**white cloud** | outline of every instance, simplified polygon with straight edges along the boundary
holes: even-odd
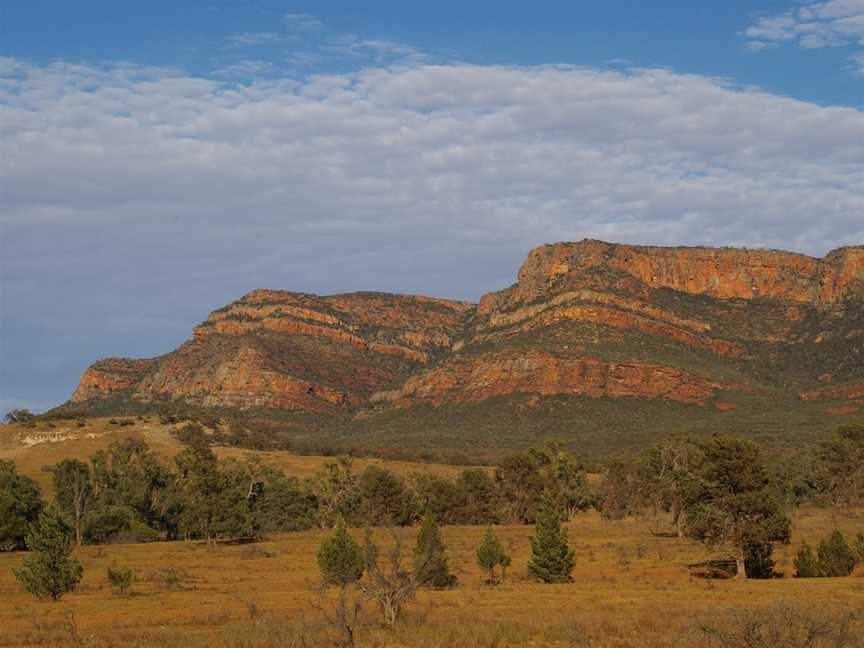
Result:
[[[774,47],[781,43],[793,42],[803,49],[815,49],[853,46],[857,51],[848,58],[858,75],[864,72],[864,62],[861,57],[864,52],[864,0],[829,0],[825,2],[811,3],[796,9],[790,9],[779,15],[760,17],[750,26],[744,30],[743,35],[748,38],[747,48],[753,51],[758,51]]]
[[[635,243],[769,246],[821,255],[835,246],[864,243],[864,113],[852,108],[822,106],[732,86],[720,80],[662,70],[609,71],[568,67],[404,66],[298,80],[273,76],[244,83],[192,77],[176,70],[119,65],[93,66],[58,63],[42,67],[8,59],[0,61],[0,249],[5,304],[2,363],[9,377],[6,396],[38,394],[61,374],[68,396],[81,369],[95,357],[116,354],[138,356],[163,352],[186,338],[191,324],[250,289],[268,287],[324,293],[371,289],[471,298],[509,284],[528,248],[545,242],[593,237]],[[33,349],[64,364],[36,370]]]
[[[56,64],[46,67],[20,66],[0,84],[0,134],[6,154],[1,162],[7,223],[69,223],[110,228],[124,222],[160,223],[178,216],[217,230],[249,217],[263,227],[297,233],[326,230],[335,219],[344,230],[390,238],[390,224],[409,224],[434,240],[440,220],[447,223],[449,239],[481,227],[491,236],[539,240],[598,234],[640,241],[766,244],[818,251],[862,236],[863,113],[850,108],[826,107],[731,87],[721,81],[657,70],[616,73],[591,69],[547,67],[416,66],[399,70],[379,68],[342,76],[319,76],[304,82],[285,80],[261,81],[245,86],[132,67],[93,67]],[[249,61],[245,71],[259,70],[259,62]]]

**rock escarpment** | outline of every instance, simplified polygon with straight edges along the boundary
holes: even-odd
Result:
[[[373,416],[387,412],[458,406],[511,396],[660,400],[723,412],[736,409],[736,400],[792,398],[821,405],[823,411],[852,411],[864,402],[864,247],[841,248],[820,259],[779,251],[700,248],[659,248],[586,241],[543,246],[530,252],[513,286],[483,296],[478,305],[417,296],[359,293],[326,297],[260,289],[217,311],[195,329],[193,339],[168,355],[148,360],[102,360],[87,369],[72,399],[78,405],[107,400],[149,402],[170,399],[249,410],[284,410],[326,415]]]
[[[194,332],[193,339],[166,356],[144,361],[110,359],[97,362],[86,371],[71,401],[77,404],[106,397],[144,402],[181,399],[199,405],[251,409],[259,408],[331,413],[362,405],[372,393],[406,377],[411,371],[446,352],[462,331],[466,315],[475,309],[471,304],[423,297],[364,293],[326,297],[281,291],[257,290],[213,313]]]

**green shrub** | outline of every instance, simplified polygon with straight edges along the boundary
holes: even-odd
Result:
[[[39,489],[33,480],[23,475],[19,475],[13,462],[0,460],[0,551],[24,549],[26,546],[25,539],[31,523],[36,521],[43,507],[43,503]]]
[[[61,514],[54,507],[44,509],[25,540],[30,553],[24,558],[21,568],[14,570],[14,575],[25,590],[39,598],[57,601],[65,594],[74,590],[84,575],[82,565],[72,556],[73,532],[65,522]]]
[[[122,596],[127,594],[133,582],[133,573],[131,569],[127,567],[122,567],[113,565],[108,567],[107,572],[107,577],[111,587],[115,595]]]
[[[492,528],[487,528],[482,540],[476,549],[476,557],[478,565],[488,572],[486,583],[490,585],[494,585],[498,583],[495,573],[495,566],[501,565],[504,570],[510,563],[510,558],[506,553],[497,538]]]
[[[796,569],[795,578],[812,578],[821,576],[818,561],[809,544],[804,543],[799,550],[794,563]]]
[[[446,588],[455,585],[457,578],[449,572],[448,561],[440,530],[433,514],[427,512],[424,516],[421,528],[418,535],[416,547],[414,553],[414,562],[417,581],[422,586],[437,588]]]
[[[131,529],[135,515],[133,511],[126,506],[112,505],[96,509],[88,513],[84,522],[84,537],[87,542],[93,544],[104,544],[114,540]]]
[[[828,538],[820,542],[817,553],[821,575],[828,577],[840,577],[849,576],[854,569],[856,562],[856,557],[839,530],[835,530]]]
[[[546,491],[541,498],[536,522],[535,533],[530,539],[532,555],[528,565],[529,574],[535,579],[547,583],[564,583],[572,581],[571,574],[575,564],[574,551],[569,547],[566,531],[561,528],[561,521],[557,503],[552,494]]]
[[[362,550],[356,541],[349,535],[345,526],[344,519],[340,516],[337,521],[333,534],[322,542],[317,553],[317,560],[324,583],[343,586],[357,581],[362,577],[364,570],[364,562]]]

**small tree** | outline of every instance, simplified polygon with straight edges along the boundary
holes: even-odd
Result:
[[[134,577],[131,568],[112,565],[107,568],[107,578],[115,595],[121,596],[125,596],[128,592],[133,582]]]
[[[76,459],[65,459],[53,467],[53,484],[56,501],[62,512],[72,520],[76,544],[80,546],[83,542],[84,528],[83,522],[89,507],[93,492],[90,468],[86,463]]]
[[[378,548],[372,541],[371,530],[367,527],[365,531],[364,544],[364,557],[368,579],[361,584],[361,590],[368,596],[376,601],[387,625],[394,625],[400,616],[404,606],[415,598],[419,582],[416,571],[410,572],[402,569],[402,544],[400,536],[392,527],[388,527],[388,532],[391,537],[391,544],[384,561],[380,560]],[[422,562],[415,567],[424,569]]]
[[[491,527],[486,529],[486,531],[480,543],[476,549],[477,564],[487,572],[486,584],[495,585],[498,581],[495,574],[495,570],[496,566],[501,565],[503,571],[510,563],[510,557],[507,555]]]
[[[322,542],[317,553],[317,559],[322,578],[326,584],[344,586],[357,581],[362,577],[364,570],[364,558],[360,545],[348,534],[343,517],[338,516],[334,533]]]
[[[794,563],[796,569],[795,578],[812,578],[821,576],[819,565],[817,560],[810,545],[805,542],[799,550]]]
[[[21,568],[14,570],[14,574],[21,585],[29,592],[39,598],[59,601],[65,593],[75,590],[83,575],[83,569],[79,562],[72,556],[72,532],[56,508],[48,508],[42,512],[26,539],[27,546],[31,553],[24,558]]]
[[[341,457],[337,461],[325,463],[323,469],[305,481],[305,488],[316,505],[316,522],[321,529],[332,528],[338,516],[350,517],[357,512],[360,505],[360,500],[357,477],[352,470],[352,459],[345,457]]]
[[[827,577],[840,577],[849,576],[855,568],[856,558],[854,553],[839,530],[835,530],[827,539],[821,541],[817,549],[820,575]]]
[[[433,514],[428,511],[424,516],[414,552],[414,563],[418,581],[421,585],[436,588],[445,588],[453,586],[456,582],[457,578],[449,572],[445,546],[441,537],[440,529]]]
[[[362,608],[362,602],[349,596],[349,587],[361,579],[365,568],[364,553],[358,543],[348,534],[343,516],[337,515],[334,533],[322,542],[317,553],[317,559],[324,585],[336,585],[340,588],[337,597],[333,603],[332,613],[324,611],[326,621],[340,632],[342,639],[339,645],[347,647],[354,646],[354,634]]]
[[[36,521],[43,507],[43,502],[38,488],[31,478],[17,474],[14,462],[0,460],[0,551],[24,549],[26,546],[25,539],[31,523]]]
[[[572,581],[571,575],[575,562],[574,551],[569,547],[566,532],[561,526],[561,519],[556,500],[552,494],[546,491],[541,498],[535,529],[535,535],[530,538],[532,550],[532,557],[528,565],[529,574],[534,578],[546,583],[563,583]]]
[[[361,498],[360,509],[364,524],[376,526],[391,524],[402,526],[409,525],[415,517],[415,512],[413,506],[413,498],[400,478],[390,471],[376,466],[368,466],[361,475],[358,482],[359,493]]]
[[[28,409],[14,409],[6,413],[5,420],[9,423],[26,423],[31,421],[35,416]]]
[[[864,425],[850,424],[839,427],[831,438],[822,442],[816,452],[817,460],[817,487],[835,507],[841,507],[847,510],[864,499]]]

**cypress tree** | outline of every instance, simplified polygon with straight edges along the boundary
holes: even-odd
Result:
[[[424,515],[414,551],[414,558],[415,570],[418,583],[425,586],[436,588],[444,588],[453,586],[456,582],[457,578],[449,572],[448,561],[446,554],[446,548],[441,537],[440,529],[434,516],[430,511]]]
[[[820,542],[818,549],[818,558],[821,575],[828,577],[838,577],[849,576],[854,569],[856,562],[854,553],[839,530],[835,530],[828,539]]]
[[[65,593],[73,591],[83,577],[83,567],[72,555],[73,533],[56,508],[52,507],[44,510],[26,538],[26,543],[30,553],[23,559],[22,568],[14,570],[15,577],[28,592],[41,599],[60,600]]]
[[[317,560],[324,583],[342,586],[358,581],[363,575],[365,565],[362,550],[356,541],[348,534],[343,517],[338,516],[334,533],[322,542],[317,553]]]
[[[794,563],[796,569],[795,578],[812,578],[821,576],[819,565],[810,545],[805,542],[799,550]]]
[[[532,550],[532,557],[528,564],[529,574],[534,578],[546,583],[563,583],[572,581],[571,573],[575,563],[574,551],[569,547],[566,532],[561,526],[561,518],[555,498],[546,490],[540,501],[535,528],[535,535],[530,538]]]
[[[505,552],[491,527],[486,529],[486,531],[480,543],[476,549],[477,564],[488,572],[487,584],[493,585],[497,583],[495,572],[495,567],[501,565],[503,569],[510,563],[510,559]]]

